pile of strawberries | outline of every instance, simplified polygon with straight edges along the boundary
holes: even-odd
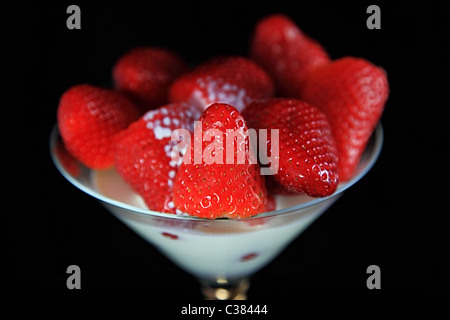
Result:
[[[257,22],[251,41],[249,57],[217,57],[189,69],[180,56],[167,50],[153,47],[141,47],[133,49],[121,57],[114,66],[112,72],[114,89],[102,88],[87,84],[73,86],[62,95],[58,108],[58,126],[67,151],[87,167],[94,169],[105,169],[113,166],[128,184],[143,197],[150,210],[175,214],[181,212],[205,218],[244,218],[275,209],[273,193],[293,194],[304,193],[318,198],[333,194],[339,183],[351,179],[364,149],[382,113],[389,91],[387,78],[384,70],[361,58],[347,57],[332,60],[320,44],[306,35],[285,15],[271,15]],[[273,175],[261,175],[261,170],[272,165],[252,160],[248,129],[254,128],[258,134],[267,128],[268,134],[258,137],[260,151],[266,147],[268,155],[276,155],[277,165]],[[231,156],[220,147],[219,132],[226,136],[234,133]],[[172,133],[180,131],[191,134],[175,142]],[[269,132],[278,128],[276,139]],[[185,148],[173,150],[182,141]]]

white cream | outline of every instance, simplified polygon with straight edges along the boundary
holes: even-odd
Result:
[[[219,278],[233,279],[248,276],[264,266],[283,250],[285,246],[299,234],[335,201],[334,197],[301,213],[288,214],[275,218],[256,220],[243,220],[215,221],[203,220],[197,221],[166,218],[156,218],[142,214],[135,214],[125,209],[104,202],[104,204],[111,212],[132,229],[163,252],[174,262],[187,271],[199,278],[213,280]],[[146,208],[145,204],[141,197],[132,191],[113,169],[105,171],[93,171],[93,184],[100,193],[111,198],[142,209]],[[277,209],[289,207],[310,200],[308,196],[277,196]],[[168,207],[174,208],[173,202],[169,202]],[[180,211],[178,215],[187,215]]]

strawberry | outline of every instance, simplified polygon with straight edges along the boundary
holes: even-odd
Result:
[[[142,112],[161,106],[167,102],[168,94],[168,90],[171,83],[187,69],[185,62],[177,55],[169,50],[152,47],[137,47],[129,51],[119,58],[113,68],[113,80],[116,88],[128,94],[140,107]]]
[[[289,97],[300,98],[300,89],[303,85],[306,78],[309,73],[319,66],[329,63],[330,59],[327,53],[320,44],[303,33],[292,20],[285,16],[280,14],[276,14],[267,17],[261,20],[256,26],[251,40],[250,49],[250,54],[251,58],[265,69],[274,80],[277,91],[281,96]]]
[[[289,190],[297,192],[302,192],[310,196],[321,197],[330,195],[336,190],[339,180],[337,172],[337,153],[330,126],[324,113],[314,106],[300,100],[284,98],[276,98],[254,102],[246,108],[243,114],[248,123],[250,128],[261,129],[279,129],[279,141],[272,141],[272,135],[267,132],[268,142],[267,150],[275,156],[278,148],[279,170],[274,172],[273,179]]]
[[[361,58],[345,57],[336,60],[328,65],[319,68],[311,75],[302,91],[302,95],[305,100],[319,107],[327,116],[330,122],[337,147],[339,158],[339,173],[342,181],[349,180],[354,173],[360,158],[373,131],[382,114],[389,92],[388,80],[384,70]]]
[[[130,100],[120,93],[112,90],[101,88],[86,84],[72,86],[61,96],[57,112],[57,116],[58,126],[65,145],[70,154],[88,167],[95,169],[102,169],[107,168],[113,165],[115,149],[114,142],[114,136],[119,132],[124,129],[133,121],[138,118],[138,110]]]
[[[252,216],[267,210],[267,195],[263,179],[257,162],[250,161],[250,153],[247,126],[241,114],[233,107],[227,104],[215,103],[206,109],[200,118],[191,141],[190,149],[185,155],[175,180],[174,185],[173,202],[178,209],[191,215],[211,219],[224,217],[235,218],[243,218]],[[233,148],[226,152],[224,145],[233,142]],[[230,136],[230,131],[234,136],[232,140],[226,141]],[[209,144],[214,144],[214,148]]]
[[[185,101],[199,106],[205,109],[213,103],[220,102],[229,104],[233,106],[240,112],[254,99],[265,98],[271,97],[274,91],[272,81],[266,73],[258,66],[250,60],[242,57],[219,57],[213,59],[198,66],[191,72],[181,77],[174,82],[170,88],[169,97],[170,101],[175,102]]]
[[[160,212],[175,213],[175,208],[172,201],[173,180],[180,164],[171,159],[171,151],[176,142],[170,140],[173,130],[182,128],[193,131],[194,122],[200,115],[201,111],[185,103],[164,105],[157,109],[149,111],[123,131],[116,138],[117,146],[115,160],[116,170],[123,178],[136,192],[142,196],[149,209]]]

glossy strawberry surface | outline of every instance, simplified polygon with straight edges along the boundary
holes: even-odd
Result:
[[[172,132],[177,129],[185,129],[192,132],[194,121],[200,116],[200,111],[196,108],[184,103],[166,105],[154,110],[149,111],[116,137],[117,149],[115,159],[116,170],[133,189],[142,196],[149,209],[161,212],[176,213],[175,207],[172,201],[173,182],[180,163],[172,157],[172,149],[178,143],[171,140]]]
[[[331,195],[336,190],[339,180],[337,172],[337,152],[329,123],[324,113],[311,104],[296,99],[276,98],[253,102],[244,112],[244,116],[251,128],[271,130],[277,129],[279,133],[278,139],[274,140],[271,134],[267,133],[267,150],[272,156],[278,152],[279,169],[273,174],[273,179],[286,189],[292,192],[301,192],[311,196],[320,197]]]
[[[230,104],[240,112],[250,103],[255,99],[272,97],[274,90],[272,81],[268,74],[252,61],[243,57],[218,57],[210,60],[199,65],[191,72],[181,77],[174,82],[170,89],[170,101],[175,102],[180,102],[185,101],[199,106],[205,109],[210,105],[217,102]]]
[[[186,153],[175,180],[174,185],[174,203],[179,210],[195,216],[207,218],[219,218],[223,217],[236,218],[245,218],[266,211],[268,207],[267,195],[263,178],[260,174],[260,168],[256,162],[252,163],[250,156],[249,142],[247,135],[247,126],[244,119],[236,109],[230,105],[216,103],[207,108],[203,113],[200,119],[201,127],[198,123],[190,147],[190,152]],[[233,134],[234,136],[232,140],[233,146],[230,153],[226,153],[225,140]],[[269,207],[273,210],[273,201]]]
[[[359,162],[360,158],[371,135],[383,112],[389,93],[389,87],[386,72],[365,59],[352,57],[345,57],[336,60],[328,65],[318,68],[309,78],[302,91],[304,99],[320,108],[327,116],[330,122],[339,155],[339,170],[340,176],[343,181],[351,179]]]
[[[301,89],[309,73],[319,66],[329,63],[330,60],[328,54],[322,46],[315,40],[306,35],[291,19],[284,15],[276,14],[264,18],[257,23],[250,44],[250,52],[251,58],[263,67],[271,76],[274,80],[277,90],[278,95],[288,97],[300,98]]]
[[[113,80],[116,88],[129,95],[136,103],[140,108],[141,112],[161,106],[167,103],[168,97],[168,90],[171,83],[187,69],[185,62],[176,54],[166,49],[153,47],[138,47],[130,50],[117,60],[113,68]]]
[[[72,86],[63,94],[60,100],[57,113],[58,122],[58,126],[65,145],[70,154],[88,167],[95,169],[102,169],[107,168],[113,165],[115,149],[114,142],[114,138],[117,133],[124,129],[133,121],[138,118],[138,111],[134,104],[126,97],[120,93],[115,91],[86,84]]]

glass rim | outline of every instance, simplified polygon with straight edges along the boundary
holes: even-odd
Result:
[[[331,196],[317,198],[289,207],[278,210],[264,212],[251,217],[232,220],[243,220],[247,221],[264,217],[271,217],[280,215],[305,209],[340,195],[346,190],[356,183],[369,172],[376,162],[381,152],[384,136],[382,124],[378,123],[369,141],[358,165],[357,170],[357,174],[350,180],[346,182],[340,183],[336,191]],[[56,123],[51,132],[49,145],[51,158],[58,171],[73,185],[82,191],[102,202],[121,208],[129,212],[136,214],[161,218],[182,220],[205,221],[211,222],[215,221],[219,222],[230,221],[230,219],[210,219],[187,215],[179,215],[159,212],[137,207],[133,205],[116,200],[102,194],[91,186],[84,183],[75,177],[67,171],[60,161],[56,153],[56,145],[59,135],[59,131]]]

